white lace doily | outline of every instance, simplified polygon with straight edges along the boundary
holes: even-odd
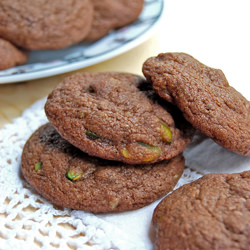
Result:
[[[67,209],[61,210],[54,207],[33,190],[20,175],[20,162],[23,145],[32,133],[41,125],[47,122],[44,110],[45,98],[36,103],[24,112],[22,116],[14,120],[12,124],[6,125],[0,132],[0,221],[0,249],[47,249],[113,249],[128,250],[132,249],[149,250],[153,249],[150,232],[150,226],[153,210],[159,201],[155,202],[148,206],[134,211],[119,213],[95,215],[87,212]],[[214,172],[240,172],[246,170],[250,170],[250,158],[242,157],[223,149],[211,140],[197,134],[194,141],[185,152],[186,164],[191,168],[186,168],[183,175],[175,188],[192,181],[200,177],[205,173]]]

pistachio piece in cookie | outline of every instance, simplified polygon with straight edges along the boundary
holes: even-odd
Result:
[[[138,142],[136,145],[136,143],[134,144],[128,145],[122,149],[122,154],[125,158],[129,159],[138,158],[143,162],[148,162],[155,161],[159,158],[161,154],[161,150],[159,146],[152,146],[142,142]]]

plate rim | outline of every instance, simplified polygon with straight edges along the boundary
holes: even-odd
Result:
[[[136,47],[142,43],[150,38],[156,31],[157,26],[158,26],[162,19],[165,7],[164,0],[160,0],[161,10],[157,18],[152,24],[145,32],[140,34],[132,40],[112,50],[87,60],[83,60],[62,65],[43,70],[25,73],[8,75],[4,76],[0,76],[0,84],[7,84],[40,79],[66,73],[76,70],[91,66],[105,61],[120,55]]]

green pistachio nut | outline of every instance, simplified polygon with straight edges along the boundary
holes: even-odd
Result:
[[[157,146],[152,146],[148,144],[142,142],[138,142],[138,144],[148,149],[150,153],[142,160],[146,162],[151,161],[153,161],[157,159],[161,155],[161,151],[160,147],[156,145]]]
[[[92,140],[96,140],[96,139],[100,138],[100,136],[93,132],[89,130],[86,130],[86,134],[88,138]]]
[[[83,172],[75,172],[74,170],[70,170],[66,173],[68,174],[66,175],[69,180],[74,181],[78,180],[81,176],[82,176]]]
[[[41,170],[42,168],[42,162],[37,162],[35,165],[35,172],[37,172]]]
[[[142,142],[138,142],[138,144],[144,148],[144,151],[146,148],[146,153],[144,154],[140,160],[144,161],[145,162],[153,161],[157,159],[161,154],[161,150],[159,146],[152,146],[148,144]],[[125,148],[122,149],[122,154],[125,158],[129,159],[136,158],[138,157],[137,153],[133,152],[133,149],[125,147]]]
[[[161,132],[162,130],[161,134],[162,136],[162,140],[165,142],[171,143],[172,141],[172,133],[170,129],[166,124],[162,123],[160,123],[161,127]]]
[[[130,154],[127,148],[123,148],[122,150],[122,154],[125,158],[129,159],[127,158],[130,158]]]

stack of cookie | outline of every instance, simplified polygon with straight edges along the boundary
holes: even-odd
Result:
[[[157,96],[145,79],[139,76],[127,73],[85,73],[70,76],[57,86],[48,97],[45,107],[45,111],[50,122],[36,131],[27,142],[24,148],[22,158],[22,169],[25,177],[36,190],[53,203],[60,206],[96,212],[106,212],[132,210],[142,207],[158,199],[171,191],[181,176],[184,168],[184,159],[181,154],[191,140],[194,129],[183,118],[179,111],[173,106],[168,104]]]
[[[142,11],[144,0],[75,0],[64,0],[63,3],[59,0],[35,0],[37,1],[25,0],[21,1],[15,0],[10,1],[2,0],[0,3],[0,55],[5,58],[9,59],[5,62],[0,62],[0,70],[4,69],[25,63],[28,58],[28,54],[23,50],[59,49],[84,41],[93,41],[99,39],[108,34],[111,30],[123,27],[135,21]]]
[[[95,212],[108,212],[133,210],[144,206],[171,192],[184,170],[184,160],[182,153],[191,141],[196,128],[227,149],[244,156],[250,156],[250,102],[230,86],[221,70],[209,68],[189,55],[182,53],[165,53],[149,59],[143,65],[143,72],[146,78],[127,73],[78,73],[67,78],[55,88],[48,97],[45,107],[46,114],[50,122],[37,130],[30,138],[23,149],[22,162],[22,171],[25,178],[39,193],[58,206]],[[248,249],[250,236],[250,172],[238,174],[216,174],[208,175],[193,183],[182,187],[163,199],[154,212],[153,223],[156,228],[156,249]]]

